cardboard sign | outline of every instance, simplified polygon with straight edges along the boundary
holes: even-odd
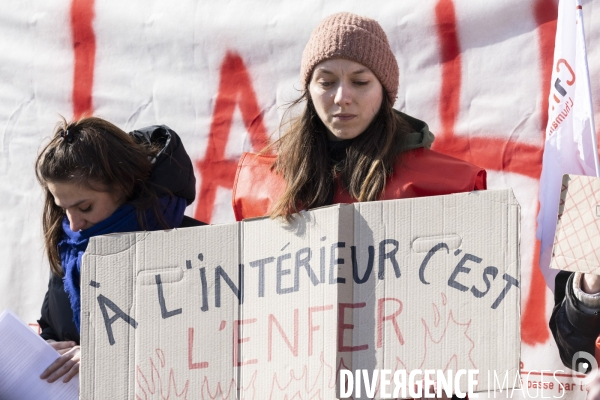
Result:
[[[519,207],[510,189],[413,199],[332,206],[298,214],[292,224],[270,219],[249,220],[239,223],[164,231],[108,235],[92,238],[82,263],[82,344],[81,393],[82,399],[179,399],[231,399],[336,398],[340,392],[336,384],[340,369],[367,370],[479,370],[477,391],[489,389],[495,374],[502,379],[507,371],[512,381],[520,366]]]
[[[564,175],[562,184],[557,223],[551,266],[556,269],[600,275],[600,178],[588,176]]]

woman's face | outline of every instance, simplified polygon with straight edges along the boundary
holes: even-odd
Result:
[[[340,58],[334,58],[321,62],[315,67],[309,85],[309,92],[317,113],[328,130],[328,136],[330,140],[341,140],[355,138],[365,131],[379,111],[383,96],[383,87],[372,71],[360,63]]]
[[[87,187],[68,182],[48,182],[47,186],[54,198],[55,204],[64,210],[69,221],[71,230],[74,231],[85,230],[111,216],[118,207],[123,204],[122,196],[110,191],[97,191]]]

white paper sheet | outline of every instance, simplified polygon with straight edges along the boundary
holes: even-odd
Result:
[[[43,371],[59,356],[57,352],[11,311],[4,311],[0,316],[0,338],[2,338],[2,346],[0,346],[0,399],[4,400],[45,399],[51,400],[58,399],[63,400],[78,399],[79,380],[77,376],[67,383],[63,383],[61,378],[53,384],[39,378]]]

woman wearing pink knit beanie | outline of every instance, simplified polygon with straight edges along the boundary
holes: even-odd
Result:
[[[240,160],[233,190],[233,207],[237,220],[264,215],[290,217],[298,211],[331,204],[416,197],[486,189],[486,171],[461,160],[428,149],[434,138],[424,122],[393,109],[399,86],[399,68],[385,33],[376,20],[344,12],[326,17],[313,31],[302,55],[301,75],[303,94],[292,106],[305,103],[303,113],[287,125],[283,135],[260,154],[245,153]]]

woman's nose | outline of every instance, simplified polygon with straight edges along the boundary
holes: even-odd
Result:
[[[71,230],[75,232],[84,229],[86,223],[84,219],[77,215],[77,213],[69,212],[68,209],[66,213],[69,221]]]
[[[343,104],[347,104],[351,102],[351,90],[348,86],[348,85],[343,82],[338,85],[338,86],[336,91],[334,100],[335,104],[339,105]]]

